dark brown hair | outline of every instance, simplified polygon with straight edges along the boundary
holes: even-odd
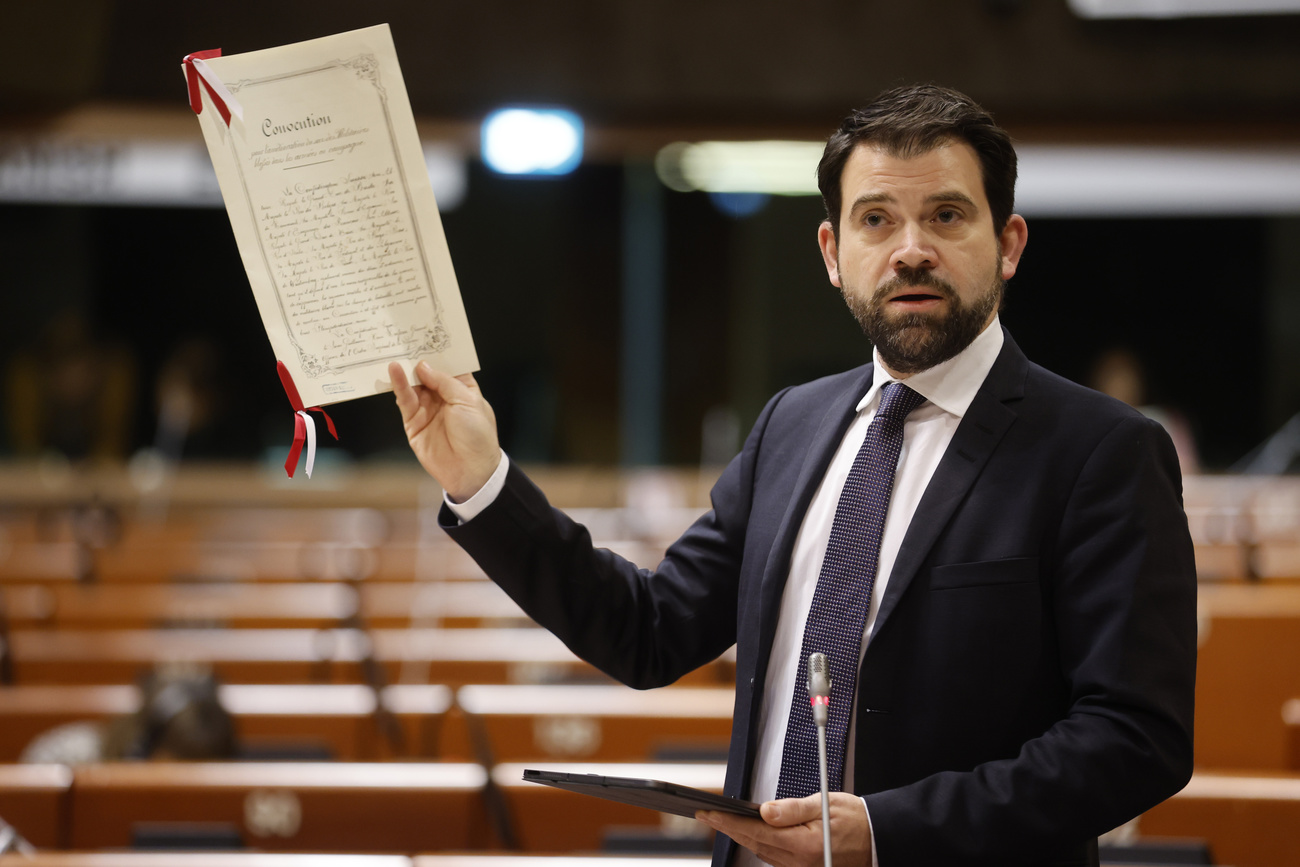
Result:
[[[868,105],[851,113],[829,139],[818,167],[818,182],[829,220],[837,239],[842,201],[841,177],[848,158],[858,145],[868,143],[895,157],[911,158],[953,141],[963,142],[974,148],[980,162],[985,195],[988,200],[995,232],[1001,233],[1013,211],[1018,159],[1009,135],[996,124],[989,113],[967,96],[957,91],[932,85],[915,85],[885,91]]]

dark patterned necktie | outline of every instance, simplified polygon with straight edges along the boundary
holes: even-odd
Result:
[[[902,444],[905,417],[925,399],[902,383],[888,383],[882,390],[881,402],[845,482],[836,509],[828,543],[805,628],[799,659],[801,673],[810,654],[818,651],[828,656],[832,685],[826,737],[829,791],[842,791],[847,732],[854,695],[860,650],[879,560],[880,543]],[[804,679],[799,677],[792,701],[776,797],[802,797],[821,791],[816,730]]]

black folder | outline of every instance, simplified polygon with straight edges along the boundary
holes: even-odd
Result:
[[[524,780],[641,807],[692,818],[698,810],[715,810],[759,818],[759,805],[754,803],[677,784],[655,780],[530,769],[525,769],[523,775]]]

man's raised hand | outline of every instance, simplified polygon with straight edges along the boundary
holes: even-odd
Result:
[[[454,502],[462,502],[482,488],[500,463],[501,454],[493,410],[484,398],[472,375],[450,376],[421,361],[414,368],[419,384],[411,385],[400,363],[390,363],[388,370],[408,441],[421,464],[441,485]]]

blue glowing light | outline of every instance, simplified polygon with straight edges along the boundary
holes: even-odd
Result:
[[[495,111],[486,118],[482,127],[482,155],[485,163],[496,172],[513,175],[562,175],[573,171],[581,162],[583,142],[583,125],[581,119],[571,111],[560,109],[507,108]]]
[[[759,192],[709,192],[708,196],[715,207],[723,213],[735,219],[744,219],[755,215],[763,210],[770,200],[770,194]]]

